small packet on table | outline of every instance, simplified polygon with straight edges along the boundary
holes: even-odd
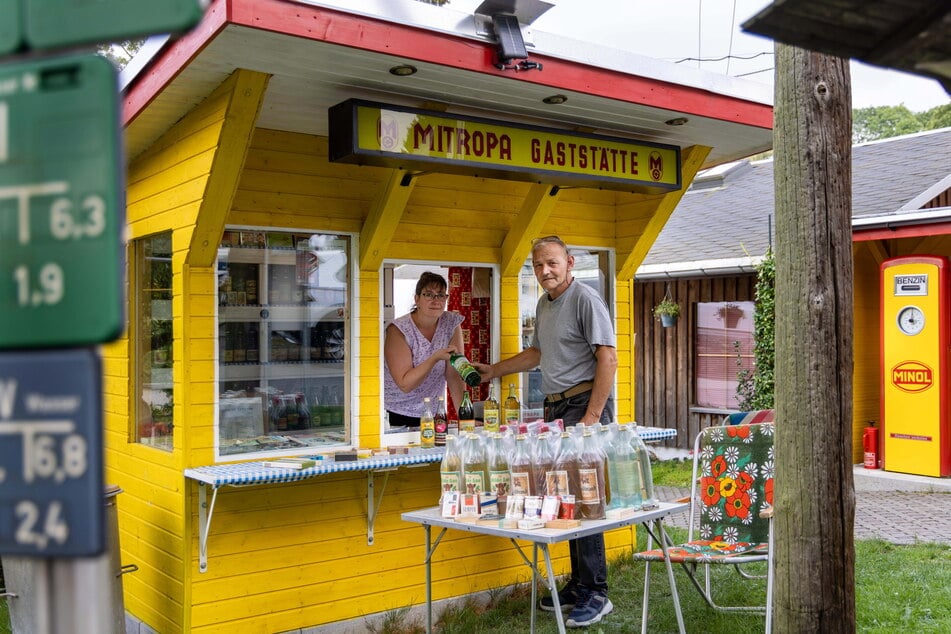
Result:
[[[544,496],[539,518],[545,521],[553,520],[558,517],[560,505],[561,504],[559,496]]]

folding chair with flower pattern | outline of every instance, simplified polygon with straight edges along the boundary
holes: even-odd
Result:
[[[689,529],[686,543],[668,546],[667,552],[672,562],[681,564],[694,585],[711,607],[720,610],[766,611],[771,602],[772,578],[767,579],[766,605],[720,606],[713,599],[712,566],[720,564],[735,565],[738,572],[746,578],[761,578],[765,575],[752,575],[741,569],[740,565],[755,562],[767,562],[767,571],[771,573],[771,516],[774,480],[774,423],[760,423],[708,427],[699,434],[695,443]],[[652,549],[649,541],[647,551],[634,554],[634,560],[646,561],[642,631],[646,631],[650,562],[664,560],[664,552],[659,548]],[[701,565],[705,573],[702,585],[697,576]],[[695,536],[696,517],[699,512],[699,534]],[[679,605],[676,588],[672,588],[672,594]]]

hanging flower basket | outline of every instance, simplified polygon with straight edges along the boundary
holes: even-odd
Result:
[[[662,301],[653,308],[653,313],[656,319],[660,320],[663,327],[671,327],[676,325],[680,312],[680,306],[669,297],[665,297]]]

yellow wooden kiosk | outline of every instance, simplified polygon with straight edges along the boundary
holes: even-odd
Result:
[[[515,15],[527,51],[502,50],[497,35],[511,20],[408,0],[374,3],[214,0],[199,27],[174,39],[150,40],[124,75],[123,121],[128,162],[127,201],[129,327],[124,337],[104,348],[107,479],[124,490],[118,506],[122,559],[139,567],[124,579],[125,605],[130,617],[159,632],[278,632],[353,623],[424,601],[423,549],[416,529],[400,520],[400,513],[433,505],[438,498],[437,459],[416,453],[335,462],[303,476],[290,471],[248,480],[246,465],[283,457],[403,446],[413,435],[389,427],[382,405],[382,331],[405,297],[405,277],[430,267],[445,272],[460,289],[458,306],[469,317],[471,356],[488,360],[517,353],[532,325],[523,308],[534,304],[531,272],[523,270],[533,238],[557,233],[581,256],[578,276],[602,290],[615,317],[620,363],[615,394],[620,421],[633,418],[632,275],[698,170],[770,148],[772,118],[768,88],[530,29],[534,11]],[[479,536],[453,536],[433,565],[433,593],[436,601],[526,580],[520,561],[504,544]],[[536,401],[531,373],[512,378],[527,409]],[[613,552],[632,546],[633,528],[606,536]],[[566,548],[555,561],[566,568]]]

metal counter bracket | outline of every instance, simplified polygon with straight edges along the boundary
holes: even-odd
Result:
[[[210,507],[207,502],[207,484],[203,482],[199,482],[199,488],[198,492],[199,498],[198,512],[199,518],[199,572],[203,573],[207,571],[208,566],[207,559],[207,544],[212,516],[219,488],[216,486],[212,488],[212,497]]]
[[[374,541],[374,525],[378,509],[382,503],[382,500],[386,485],[388,481],[389,472],[397,470],[394,468],[367,471],[367,545],[373,545]],[[385,473],[384,478],[381,484],[378,497],[375,496],[375,475],[378,473]]]
[[[398,467],[391,467],[391,468],[371,470],[367,472],[367,544],[374,545],[374,526],[377,513],[381,505],[386,485],[388,481],[389,472],[396,471]],[[375,474],[384,472],[385,476],[380,487],[379,493],[375,495]],[[400,465],[406,468],[415,468],[428,466],[426,462],[421,464],[416,464]]]

